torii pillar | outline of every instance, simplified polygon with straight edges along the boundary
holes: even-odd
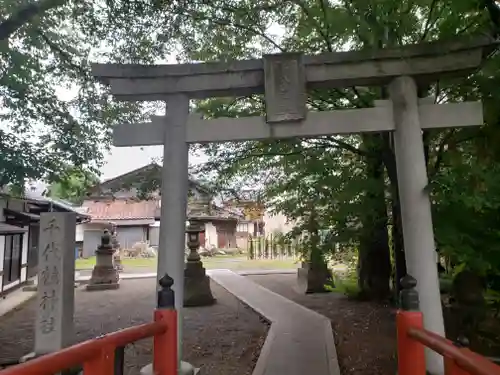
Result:
[[[173,289],[175,294],[175,306],[178,316],[178,341],[182,343],[182,329],[184,289],[185,241],[185,228],[187,207],[188,175],[188,157],[189,145],[185,142],[186,134],[186,123],[189,110],[189,98],[183,94],[167,96],[166,101],[166,118],[163,131],[163,165],[162,170],[160,228],[157,273],[158,280],[166,273],[174,279]],[[178,345],[179,361],[182,357],[182,345]]]
[[[395,155],[397,171],[407,272],[418,280],[418,286],[420,301],[420,307],[423,312],[424,324],[425,328],[445,338],[444,322],[440,292],[438,271],[435,260],[435,244],[430,201],[427,187],[428,183],[427,171],[418,103],[417,86],[413,78],[406,76],[402,76],[394,79],[389,86],[389,93],[391,98],[395,129],[394,136]],[[443,358],[435,352],[426,348],[426,362],[428,371],[435,374],[441,373],[443,368]]]

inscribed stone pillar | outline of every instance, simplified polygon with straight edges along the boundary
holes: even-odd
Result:
[[[426,329],[444,337],[444,326],[437,267],[435,260],[435,249],[430,200],[426,190],[428,182],[426,164],[419,116],[417,90],[414,80],[409,77],[398,77],[389,86],[390,95],[393,105],[393,111],[395,126],[394,140],[402,220],[404,244],[407,269],[408,273],[416,278],[420,301],[420,306],[424,316],[424,325]],[[427,370],[433,374],[442,374],[444,370],[442,357],[431,350],[426,350],[426,356]]]
[[[75,244],[76,213],[42,213],[40,221],[38,276],[37,309],[35,328],[35,355],[41,355],[59,350],[72,344],[74,339],[73,325],[74,307]]]
[[[186,125],[189,109],[189,97],[182,95],[172,95],[167,98],[167,115],[165,120],[161,199],[161,221],[159,239],[158,264],[157,274],[159,279],[166,274],[170,275],[174,280],[173,289],[175,293],[175,306],[178,316],[178,346],[179,361],[182,357],[182,314],[184,290],[184,271],[185,229],[188,187],[188,145],[186,141]]]

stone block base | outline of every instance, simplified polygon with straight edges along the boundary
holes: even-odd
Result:
[[[198,375],[200,369],[195,367],[188,363],[183,361],[182,360],[180,364],[179,375]],[[140,374],[143,375],[154,375],[153,371],[153,367],[152,364],[148,364],[140,370]]]
[[[211,305],[215,303],[215,299],[212,294],[210,286],[210,278],[206,275],[201,260],[197,262],[187,262],[186,265],[184,280],[184,299],[183,303],[185,307],[206,306]]]
[[[113,266],[111,261],[112,259],[110,255],[105,258],[110,261],[111,265],[106,264],[104,265],[96,264],[93,269],[91,277],[86,287],[86,291],[92,291],[111,290],[119,288],[119,276],[117,270]],[[98,258],[100,255],[102,259],[104,255],[98,254]]]
[[[118,283],[119,277],[117,270],[112,266],[105,266],[95,265],[91,276],[90,283],[97,284],[109,284]]]
[[[119,283],[114,283],[104,284],[106,283],[98,284],[92,284],[90,283],[86,285],[86,290],[89,291],[94,291],[111,290],[115,290],[119,288]]]
[[[298,269],[297,278],[298,288],[301,293],[323,293],[330,291],[324,286],[332,281],[331,275],[326,265],[322,266],[313,266],[309,263],[303,263],[302,267]]]

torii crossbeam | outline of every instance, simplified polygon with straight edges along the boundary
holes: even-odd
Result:
[[[309,112],[305,120],[298,122],[285,122],[269,125],[264,117],[222,118],[206,120],[195,114],[189,116],[186,125],[185,143],[203,143],[291,138],[295,137],[312,138],[328,135],[362,133],[386,131],[395,131],[391,102],[387,100],[377,100],[374,108],[317,112]],[[474,126],[482,124],[482,102],[474,102],[438,104],[429,104],[429,98],[421,99],[418,107],[421,129]],[[117,147],[142,146],[153,146],[164,145],[165,127],[171,125],[171,118],[163,116],[153,116],[152,122],[131,124],[119,124],[113,128],[113,144]]]

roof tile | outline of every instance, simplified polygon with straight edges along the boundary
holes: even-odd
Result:
[[[92,201],[88,200],[83,203],[83,207],[88,207],[88,214],[91,215],[92,219],[101,220],[125,220],[148,219],[154,219],[156,211],[158,207],[158,200],[147,200],[139,201],[128,199],[114,199],[116,200],[96,201]]]

